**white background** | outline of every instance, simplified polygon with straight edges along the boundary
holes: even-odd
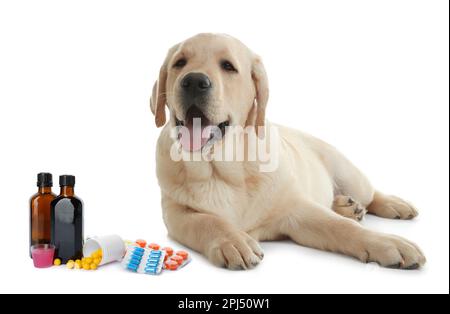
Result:
[[[448,1],[70,1],[16,1],[0,2],[0,242],[0,292],[28,292],[257,293],[376,292],[397,293],[449,291],[449,171],[448,138],[449,82]],[[155,176],[155,145],[159,132],[154,126],[148,103],[152,85],[169,46],[199,32],[226,32],[239,38],[264,58],[272,89],[267,116],[273,121],[302,129],[335,145],[366,172],[378,189],[410,199],[421,211],[420,217],[413,222],[391,221],[370,217],[362,224],[377,230],[398,234],[417,242],[426,252],[428,263],[420,272],[382,269],[375,265],[366,265],[346,257],[299,247],[289,242],[262,244],[267,256],[257,270],[235,272],[214,268],[201,256],[194,254],[192,264],[178,272],[155,277],[130,274],[114,264],[91,273],[61,269],[35,270],[28,256],[28,199],[35,191],[36,172],[51,171],[55,176],[68,173],[77,175],[76,193],[85,201],[85,235],[117,234],[129,239],[142,238],[179,247],[167,238],[161,215],[159,190]]]

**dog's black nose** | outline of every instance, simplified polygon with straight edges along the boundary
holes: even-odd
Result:
[[[207,92],[212,86],[211,82],[208,77],[204,74],[200,73],[188,73],[181,81],[181,87],[187,92],[191,94],[202,94]]]

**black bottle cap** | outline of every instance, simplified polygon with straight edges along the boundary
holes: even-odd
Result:
[[[37,176],[37,186],[40,187],[51,187],[53,186],[52,175],[51,173],[39,173]]]
[[[74,186],[75,184],[75,176],[71,175],[61,175],[59,178],[59,182],[60,186]]]

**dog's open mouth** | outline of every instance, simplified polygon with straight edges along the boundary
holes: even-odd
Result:
[[[217,125],[215,125],[206,117],[202,111],[195,106],[192,106],[187,113],[184,121],[176,118],[176,124],[178,128],[178,138],[183,149],[190,152],[201,151],[206,145],[211,145],[222,139],[225,134],[226,130],[229,125],[229,120],[223,122]]]

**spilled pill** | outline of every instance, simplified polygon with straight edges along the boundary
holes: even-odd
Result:
[[[161,246],[155,243],[152,243],[148,245],[149,248],[155,250],[159,250],[160,247]]]
[[[147,243],[145,240],[139,239],[134,242],[140,247],[143,248],[145,248]]]

